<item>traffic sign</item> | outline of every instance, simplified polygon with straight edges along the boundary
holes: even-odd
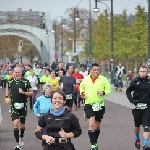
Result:
[[[58,58],[58,54],[57,53],[53,56],[56,58]]]
[[[23,40],[19,40],[19,46],[21,46],[22,48],[23,44]]]
[[[22,46],[18,46],[18,52],[21,53],[22,51]]]

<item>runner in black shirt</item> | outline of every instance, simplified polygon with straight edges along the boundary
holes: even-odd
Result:
[[[17,144],[14,149],[15,150],[21,150],[21,146],[24,145],[23,140],[25,128],[25,121],[27,113],[27,96],[32,96],[33,92],[33,91],[29,82],[27,79],[22,78],[22,71],[20,67],[15,67],[14,72],[14,78],[8,81],[8,86],[6,90],[5,103],[8,104],[10,99],[11,99],[11,115],[14,126],[14,136],[16,140]],[[20,142],[19,139],[19,118],[20,120]]]
[[[58,78],[58,74],[59,70],[62,70],[63,71],[63,75],[67,74],[66,73],[64,69],[63,68],[63,63],[61,62],[58,63],[58,68],[55,69],[56,78],[57,76]]]
[[[66,108],[70,110],[71,111],[72,111],[73,99],[73,94],[74,88],[76,85],[76,80],[72,75],[73,70],[73,66],[69,65],[67,65],[66,68],[66,75],[65,75],[61,77],[59,82],[60,84],[60,86],[59,86],[61,90],[63,90],[66,96],[66,102],[65,104]]]

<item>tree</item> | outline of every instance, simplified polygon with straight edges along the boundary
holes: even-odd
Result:
[[[147,20],[147,14],[145,12],[145,8],[139,5],[136,8],[135,20],[134,21],[132,24],[132,33],[131,31],[132,43],[131,47],[132,51],[132,58],[133,56],[136,60],[140,60],[139,61],[141,66],[141,61],[140,61],[141,59],[145,59],[145,57],[147,54],[147,48],[148,30],[147,25],[148,27]]]
[[[136,30],[135,34],[137,37],[137,39],[140,43],[139,48],[140,52],[139,50],[139,55],[143,57],[143,55],[145,55],[146,54],[147,56],[147,42],[148,36],[147,32],[148,34],[147,29],[148,29],[147,26],[148,28],[147,19],[147,14],[145,12],[145,8],[140,6],[139,4],[136,9],[137,9],[136,18],[134,23],[135,27],[135,32]]]
[[[67,43],[67,49],[68,51],[73,49],[72,43],[74,42],[72,42],[74,39],[74,8],[73,8],[69,10],[68,9],[66,16],[67,14],[67,19],[65,19],[65,22],[67,26],[65,30],[64,28],[64,39]],[[83,28],[85,29],[88,28],[88,18],[87,13],[88,15],[88,10],[86,9],[78,9],[80,21],[78,22],[76,22],[76,38],[80,38],[80,33]],[[76,11],[78,10],[75,7]],[[69,40],[70,39],[72,40]]]
[[[3,35],[5,36],[0,36],[0,54],[2,59],[5,55],[6,58],[10,58],[9,59],[12,63],[18,54],[18,48],[19,40],[21,39],[25,42],[23,43],[28,43],[30,45],[26,45],[24,44],[24,46],[22,48],[22,55],[26,54],[25,55],[25,57],[28,59],[30,59],[31,55],[30,56],[31,52],[30,50],[32,49],[33,53],[33,58],[35,57],[39,57],[39,53],[35,46],[32,45],[31,47],[31,45],[32,43],[28,40],[24,38],[20,38],[19,36],[9,35]]]
[[[96,21],[94,23],[92,38],[93,40],[93,47],[92,51],[93,55],[94,56],[98,59],[100,60],[101,59],[107,59],[107,61],[110,57],[110,15],[108,14],[108,10],[104,10],[104,12],[100,14],[100,15]]]

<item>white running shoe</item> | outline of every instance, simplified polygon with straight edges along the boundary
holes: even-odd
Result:
[[[14,150],[21,150],[21,147],[17,144],[18,145],[14,147]]]
[[[24,145],[24,141],[23,140],[25,139],[21,138],[20,137],[19,143],[20,147]]]

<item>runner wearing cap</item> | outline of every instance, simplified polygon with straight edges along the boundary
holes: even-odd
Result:
[[[49,109],[51,109],[53,106],[51,102],[51,98],[50,95],[51,97],[52,85],[48,83],[44,85],[43,88],[43,95],[42,95],[39,97],[37,99],[33,107],[34,113],[37,117],[38,119],[39,120],[43,114],[47,113]],[[43,150],[44,150],[44,146],[46,142],[43,140],[42,142],[42,146]],[[43,134],[46,134],[46,129],[47,128],[43,129]]]

